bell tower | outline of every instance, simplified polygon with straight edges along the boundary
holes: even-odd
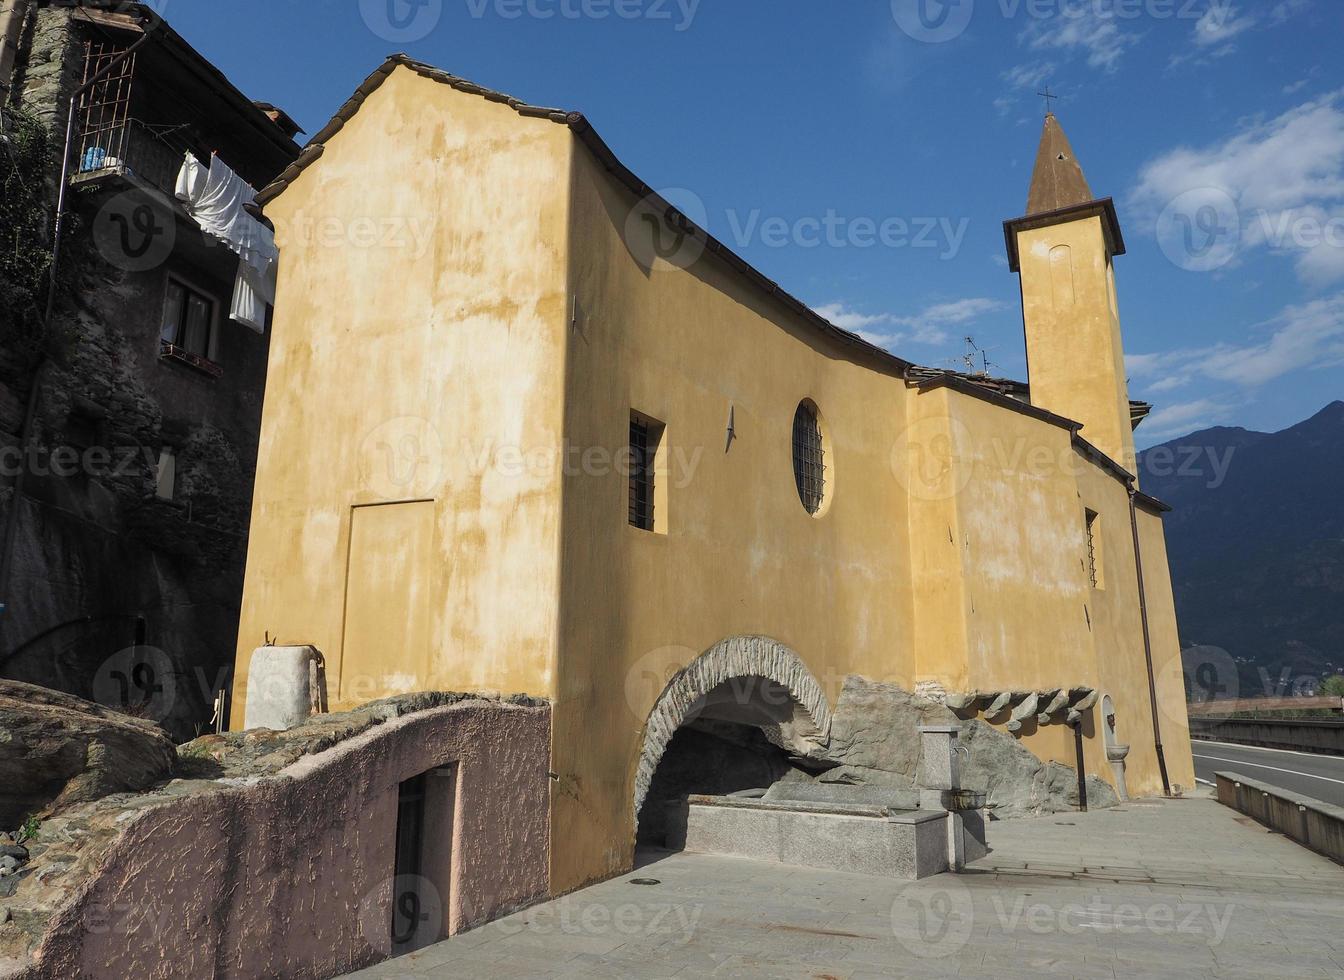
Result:
[[[1081,436],[1131,473],[1136,473],[1133,429],[1124,363],[1113,260],[1126,252],[1113,200],[1095,198],[1062,128],[1052,112],[1045,119],[1025,215],[1004,223],[1010,269],[1020,275],[1031,404],[1082,424]]]

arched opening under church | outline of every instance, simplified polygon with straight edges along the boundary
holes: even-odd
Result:
[[[665,847],[687,797],[694,794],[725,795],[755,789],[766,789],[797,769],[806,768],[804,761],[779,743],[779,731],[793,725],[793,714],[801,709],[783,686],[761,677],[740,677],[725,682],[697,702],[688,718],[674,733],[658,763],[638,816],[637,843],[642,846]]]
[[[687,666],[669,683],[650,714],[636,780],[636,843],[642,846],[666,847],[678,840],[677,820],[684,819],[685,799],[694,794],[724,795],[768,787],[792,775],[829,767],[829,763],[811,761],[828,737],[830,713],[818,684],[793,650],[763,637],[738,637],[719,644]]]

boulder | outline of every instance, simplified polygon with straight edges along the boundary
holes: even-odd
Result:
[[[818,776],[815,782],[867,787],[859,795],[879,794],[881,788],[895,794],[917,788],[921,750],[920,726],[961,725],[958,744],[967,750],[959,758],[962,787],[986,793],[988,805],[998,819],[1063,812],[1077,808],[1077,779],[1074,769],[1057,763],[1046,764],[1017,739],[980,719],[962,721],[946,706],[896,687],[853,676],[847,678],[833,713],[832,736],[826,757],[840,766]],[[1095,809],[1113,805],[1119,800],[1110,785],[1096,776],[1088,776],[1088,803]],[[1038,693],[1005,691],[995,702],[1016,703],[1024,719],[1039,709]],[[832,798],[853,794],[838,785],[828,790],[800,790],[810,798]],[[774,797],[800,798],[793,789],[771,788]]]
[[[14,681],[0,680],[0,785],[6,789],[0,797],[0,827],[13,827],[34,812],[95,800],[112,793],[144,789],[170,776],[176,755],[174,743],[158,725],[64,693]]]
[[[1078,806],[1077,775],[1073,768],[1054,762],[1044,763],[1017,740],[978,719],[965,723],[960,741],[969,750],[962,766],[962,784],[967,788],[986,792],[988,805],[997,818],[1006,818],[1039,815],[1074,810]],[[1087,782],[1090,808],[1102,808],[1116,805],[1118,799],[1113,789],[1102,779],[1090,775]]]
[[[1075,810],[1078,806],[1078,790],[1076,769],[1054,762],[1046,763],[1043,772],[1043,789],[1040,812],[1059,812]],[[1101,809],[1117,805],[1119,800],[1115,790],[1107,783],[1098,777],[1089,775],[1086,780],[1089,809]]]
[[[922,698],[902,689],[851,675],[845,681],[833,715],[828,757],[845,765],[899,774],[913,781],[917,773],[921,746],[918,728],[923,725],[957,725],[960,719],[946,706]]]
[[[1037,805],[1044,794],[1040,779],[1045,766],[1040,759],[1017,740],[979,719],[974,719],[965,723],[959,741],[968,751],[961,761],[961,779],[963,787],[987,793],[987,804],[998,817],[1026,816],[1042,812]]]

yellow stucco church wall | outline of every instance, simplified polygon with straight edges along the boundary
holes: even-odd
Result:
[[[328,143],[324,155],[267,207],[284,246],[258,469],[232,718],[242,727],[250,652],[266,638],[317,645],[326,655],[333,710],[402,690],[505,690],[553,697],[552,891],[560,892],[630,867],[634,840],[634,779],[647,717],[671,675],[726,637],[763,633],[799,653],[832,707],[850,673],[911,689],[923,682],[954,691],[1096,685],[1114,698],[1122,737],[1131,744],[1130,791],[1158,791],[1125,483],[1074,446],[1068,427],[952,389],[907,386],[894,362],[825,335],[712,254],[670,264],[640,244],[637,200],[568,128],[398,68]],[[1192,783],[1174,618],[1160,520],[1140,511],[1154,653],[1171,781]],[[629,526],[625,460],[631,412],[664,425],[655,531]],[[826,439],[828,499],[817,517],[804,511],[794,483],[791,443],[794,412],[804,398],[818,406]],[[1020,737],[1039,757],[1074,764],[1072,734],[1061,725],[1031,726]],[[1093,590],[1085,566],[1087,509],[1100,513],[1107,587]],[[1088,772],[1110,779],[1095,711],[1085,727]],[[402,222],[402,242],[366,232]]]
[[[670,674],[728,636],[764,633],[800,653],[832,704],[850,671],[909,687],[913,662],[911,589],[904,491],[891,474],[890,451],[902,429],[906,397],[901,381],[816,338],[815,328],[784,312],[716,258],[703,256],[685,271],[626,244],[627,218],[637,201],[580,147],[575,154],[571,284],[581,317],[570,344],[566,432],[578,445],[625,447],[631,410],[665,423],[669,448],[667,534],[637,530],[626,521],[627,484],[621,475],[576,473],[565,478],[559,689],[554,718],[555,759],[553,886],[559,891],[629,866],[633,847],[633,775],[645,721]],[[804,398],[816,402],[831,440],[828,466],[834,494],[820,519],[806,513],[795,488],[791,446],[794,412]],[[730,415],[736,438],[727,442]]]
[[[849,673],[911,689],[926,680],[956,691],[1100,684],[1103,660],[1124,660],[1115,699],[1136,744],[1131,780],[1136,792],[1162,787],[1140,724],[1148,698],[1134,582],[1114,588],[1134,606],[1122,627],[1100,636],[1090,625],[1082,482],[1096,483],[1112,534],[1128,533],[1128,493],[1122,481],[1078,454],[1066,428],[947,390],[917,393],[882,364],[825,338],[712,256],[678,250],[668,264],[639,242],[638,200],[576,145],[572,213],[571,287],[580,317],[571,339],[565,431],[578,445],[623,446],[631,412],[665,423],[669,455],[666,533],[642,532],[626,524],[626,484],[620,474],[569,473],[565,484],[559,677],[554,733],[553,886],[559,891],[628,868],[633,846],[633,781],[645,719],[670,675],[725,637],[761,633],[787,644],[804,659],[832,705]],[[806,398],[818,406],[827,438],[829,498],[818,518],[805,513],[794,487],[790,438],[794,409]],[[1073,734],[1062,726],[1031,726],[1022,741],[1043,758],[1074,764]],[[927,489],[940,444],[950,448],[951,493]],[[1100,736],[1086,742],[1088,772],[1111,779]],[[1119,536],[1109,550],[1124,554]]]
[[[396,71],[328,144],[323,159],[267,207],[283,249],[262,427],[231,723],[243,724],[249,656],[268,634],[282,643],[315,644],[325,655],[333,711],[404,690],[496,690],[553,694],[560,527],[560,445],[565,351],[568,133],[552,124],[521,124],[513,109],[474,97],[445,98],[446,87],[408,71]]]

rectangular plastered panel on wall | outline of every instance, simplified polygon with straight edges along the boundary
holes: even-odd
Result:
[[[345,604],[345,620],[340,668],[339,697],[343,703],[361,703],[390,695],[423,689],[429,664],[432,555],[434,532],[434,503],[421,501],[352,508]]]

